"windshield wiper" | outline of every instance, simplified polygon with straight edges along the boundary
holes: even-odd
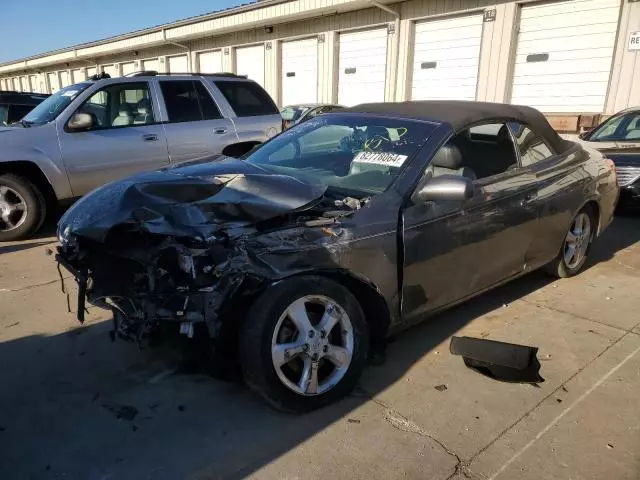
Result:
[[[19,120],[19,121],[11,123],[9,126],[15,126],[19,125],[23,127],[24,128],[28,128],[32,126],[34,122],[30,122],[25,120]]]

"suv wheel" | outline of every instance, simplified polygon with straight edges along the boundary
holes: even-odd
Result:
[[[0,175],[0,241],[8,241],[24,239],[37,230],[44,219],[45,213],[45,203],[44,198],[37,188],[28,179],[12,174]]]
[[[241,338],[240,355],[246,383],[280,410],[298,412],[310,411],[327,405],[343,397],[355,387],[365,365],[369,340],[368,327],[359,304],[353,295],[342,286],[326,278],[308,276],[292,278],[279,283],[269,289],[257,300],[248,313]]]

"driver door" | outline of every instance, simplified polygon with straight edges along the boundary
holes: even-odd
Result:
[[[148,82],[110,84],[92,95],[74,112],[88,113],[93,117],[94,126],[86,131],[68,131],[66,125],[68,118],[58,128],[62,154],[74,196],[81,196],[101,185],[142,171],[156,169],[169,165],[169,158],[166,139],[162,125],[156,122],[157,113]]]
[[[489,141],[483,139],[486,154],[470,160],[467,155],[482,151],[483,146],[467,144],[462,162],[475,166],[479,177],[474,180],[474,196],[465,202],[441,201],[410,205],[402,212],[404,244],[404,267],[402,291],[403,323],[417,323],[424,314],[457,302],[473,294],[486,289],[520,273],[526,268],[525,259],[538,222],[538,213],[534,202],[537,191],[536,177],[529,170],[520,168],[514,148],[512,160],[499,161],[490,154]],[[482,162],[494,162],[484,170],[493,174],[482,176]],[[457,174],[455,170],[449,171],[435,169],[436,174]]]

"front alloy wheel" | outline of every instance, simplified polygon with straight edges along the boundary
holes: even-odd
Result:
[[[241,336],[240,357],[246,383],[280,410],[302,412],[319,408],[339,399],[353,389],[364,367],[368,348],[368,327],[359,304],[349,291],[335,282],[323,277],[304,276],[290,278],[271,287],[259,297],[248,312]]]
[[[331,389],[342,380],[350,365],[354,347],[353,328],[348,315],[342,307],[326,296],[305,296],[293,302],[280,317],[274,331],[271,348],[273,365],[280,380],[291,390],[301,395],[319,395]]]

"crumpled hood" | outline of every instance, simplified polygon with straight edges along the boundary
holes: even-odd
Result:
[[[243,161],[221,157],[214,157],[173,168],[140,174],[102,186],[81,199],[69,209],[61,219],[58,226],[59,237],[64,238],[71,234],[102,242],[113,227],[120,226],[128,230],[205,240],[223,228],[244,227],[288,213],[309,208],[322,198],[327,185],[307,183],[290,176],[274,174]]]

